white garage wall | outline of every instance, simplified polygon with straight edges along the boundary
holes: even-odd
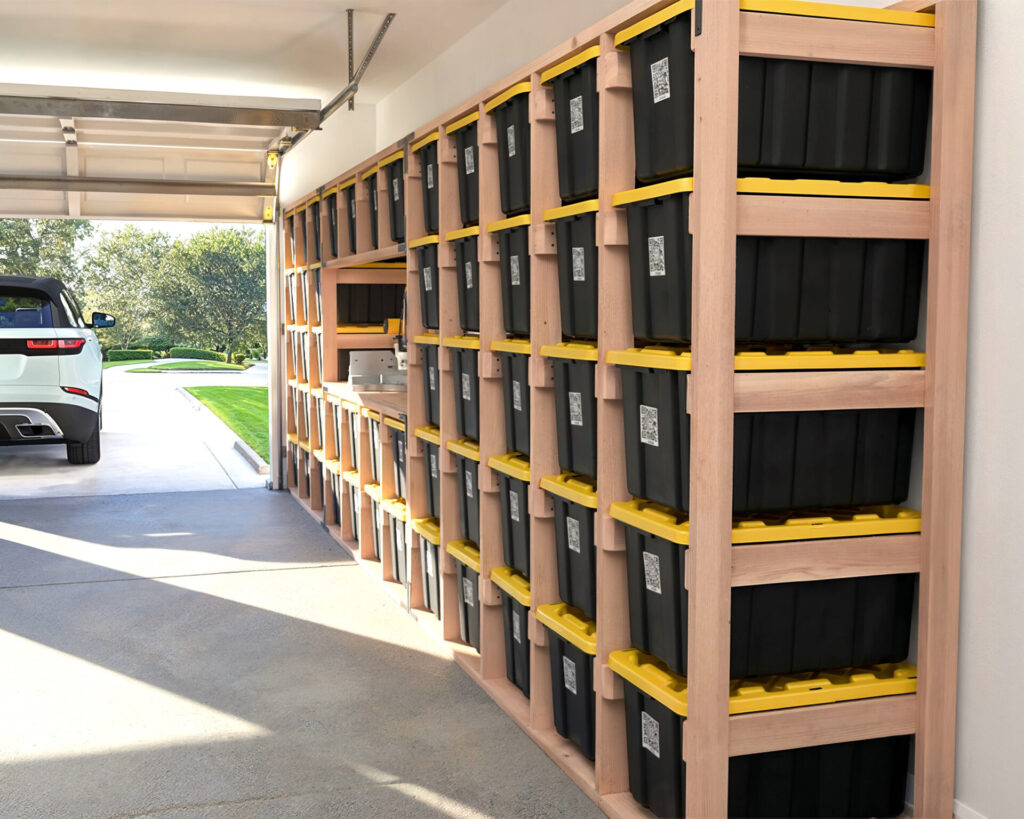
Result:
[[[968,402],[957,769],[957,815],[966,819],[998,819],[1020,815],[1024,798],[1024,780],[1020,779],[1020,739],[1024,732],[1024,702],[1010,687],[1024,676],[1024,537],[1013,528],[1024,480],[1024,434],[1019,420],[1024,412],[1024,381],[1014,355],[1024,348],[1024,274],[1018,261],[1024,228],[1024,176],[1021,172],[1024,118],[1019,102],[1024,96],[1024,54],[1018,44],[1024,29],[1024,4],[1018,0],[980,0]],[[313,136],[285,162],[286,203],[415,129],[621,6],[620,0],[511,0],[377,105],[373,116],[361,114],[353,124],[347,111],[335,116],[323,134]],[[847,5],[884,6],[880,0],[844,0]]]

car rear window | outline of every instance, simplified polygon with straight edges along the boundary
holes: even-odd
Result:
[[[54,327],[50,300],[42,294],[0,287],[0,329],[33,329]]]

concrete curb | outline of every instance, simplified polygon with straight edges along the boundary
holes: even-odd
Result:
[[[234,437],[233,447],[253,469],[257,474],[264,475],[269,474],[271,468],[257,453],[235,434],[233,430],[203,404],[184,387],[177,387],[176,391],[186,399],[195,411],[207,412],[214,418],[223,425],[226,430]]]

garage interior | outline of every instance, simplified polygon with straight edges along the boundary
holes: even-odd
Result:
[[[484,281],[476,349],[446,291],[433,326],[420,319],[424,251],[436,246],[435,273],[455,281],[445,233],[465,228],[452,190],[459,125],[477,110],[482,141],[480,235],[482,277],[506,254],[486,226],[522,217],[497,207],[496,137],[489,123],[501,95],[526,78],[534,143],[529,253],[534,255],[529,386],[533,400],[532,459],[524,462],[533,532],[548,532],[553,518],[542,477],[557,474],[553,361],[581,360],[539,350],[547,316],[560,344],[556,261],[537,204],[558,199],[554,142],[556,113],[544,110],[545,74],[598,43],[602,153],[620,137],[605,121],[630,114],[629,60],[613,36],[651,15],[689,13],[694,5],[657,0],[369,0],[353,8],[325,0],[243,0],[18,4],[0,1],[0,215],[6,218],[148,219],[262,224],[266,228],[272,460],[267,489],[132,493],[113,483],[95,493],[35,489],[30,477],[0,501],[0,710],[7,729],[0,743],[0,814],[12,816],[527,816],[651,815],[632,792],[624,735],[623,685],[607,658],[630,634],[599,613],[592,692],[597,694],[597,760],[555,731],[546,657],[560,633],[535,611],[559,599],[558,577],[536,572],[545,537],[534,537],[532,610],[526,593],[533,663],[531,697],[524,699],[511,678],[503,611],[515,593],[492,578],[509,514],[497,499],[524,466],[489,458],[506,453],[504,420],[466,436],[453,415],[457,351],[480,349],[480,407],[501,408],[506,348],[499,277]],[[1023,452],[1013,429],[1022,390],[1007,374],[1007,353],[1024,342],[1017,315],[1022,295],[1012,238],[1024,227],[1014,155],[1020,115],[1005,106],[1018,87],[1015,50],[1024,12],[1013,0],[847,0],[842,12],[744,0],[739,16],[820,19],[882,30],[910,27],[857,9],[934,14],[927,54],[872,55],[878,64],[934,65],[948,88],[966,78],[942,103],[968,117],[931,120],[929,163],[942,154],[934,123],[940,121],[961,188],[948,224],[968,241],[949,265],[970,270],[965,345],[942,348],[922,332],[909,345],[935,362],[964,354],[959,382],[955,363],[918,369],[921,399],[908,505],[925,513],[916,542],[891,535],[893,565],[938,578],[916,594],[915,613],[940,600],[952,610],[929,646],[911,632],[915,706],[872,710],[873,728],[832,704],[835,721],[765,719],[758,730],[797,733],[770,750],[918,733],[905,788],[906,814],[991,819],[1015,815],[1023,795],[1012,774],[1024,709],[998,683],[1024,674],[1016,578],[1024,567],[1015,537],[1002,531]],[[406,284],[402,331],[351,333],[354,349],[389,350],[402,334],[410,362],[408,397],[348,391],[346,341],[324,344],[323,327],[344,323],[330,298],[313,320],[314,274],[326,284]],[[728,693],[694,686],[685,742],[687,815],[725,815],[730,748],[761,748],[726,711],[702,721],[699,705],[725,707]],[[429,345],[440,355],[440,609],[436,617],[426,598],[426,506],[423,384]],[[469,564],[446,544],[464,542],[455,482],[474,457],[481,465],[478,571],[483,651],[460,630],[458,591]],[[600,193],[598,245],[625,254],[626,220],[610,220],[612,193],[641,185],[606,162],[601,179],[628,183]],[[624,547],[619,525],[605,513],[594,537],[621,545],[598,547],[598,609],[616,599],[606,579]],[[424,231],[420,151],[439,145],[440,228]],[[598,375],[598,425],[622,427],[622,387]],[[929,439],[929,412],[966,401],[961,462],[955,426]],[[395,166],[404,177],[404,236],[395,241],[385,201]],[[731,570],[727,559],[688,567],[691,596]],[[946,519],[922,505],[943,469],[952,477]],[[733,3],[697,0],[712,43]],[[371,176],[382,199],[377,248],[367,244]],[[601,295],[601,326],[629,325],[629,308]],[[351,186],[360,232],[348,253],[342,204]],[[400,439],[408,458],[402,504],[389,464]],[[728,610],[697,609],[702,625],[728,637]],[[387,545],[399,520],[406,548],[403,577]],[[948,544],[948,563],[927,563],[931,542]],[[822,45],[803,41],[801,57],[829,61]],[[348,511],[345,472],[359,489],[355,514]],[[933,164],[915,183],[943,190]],[[890,390],[918,389],[899,373],[887,376]],[[288,289],[298,277],[308,299],[302,311]],[[928,309],[950,295],[929,286],[922,300]],[[767,57],[790,47],[780,26]],[[330,195],[337,225],[333,252],[328,241]],[[924,239],[940,217],[922,207]],[[375,456],[377,494],[363,496]],[[302,379],[295,347],[301,343],[309,359]],[[940,520],[957,530],[927,538]],[[694,235],[711,222],[691,213]],[[808,552],[804,580],[820,571]]]

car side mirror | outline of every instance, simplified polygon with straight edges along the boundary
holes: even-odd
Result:
[[[93,312],[90,327],[95,329],[108,328],[115,326],[116,320],[114,316],[108,314],[97,312]]]

